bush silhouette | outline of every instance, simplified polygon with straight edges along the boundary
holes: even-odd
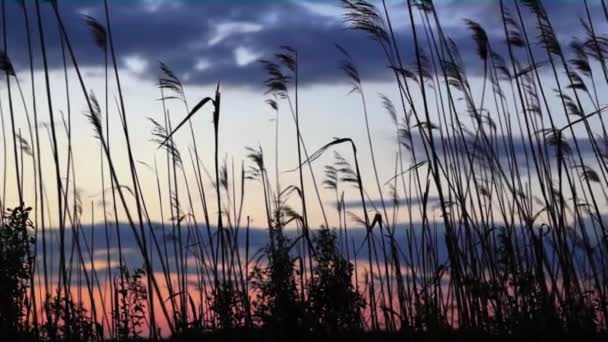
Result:
[[[289,252],[289,241],[284,235],[282,230],[277,230],[273,236],[274,242],[273,247],[267,247],[268,264],[264,267],[256,267],[253,272],[253,288],[258,291],[255,302],[255,315],[262,327],[267,328],[271,334],[281,338],[294,333],[301,331],[304,317],[303,305],[299,299],[296,283],[296,273],[294,267],[294,259]]]
[[[14,209],[8,209],[3,216],[5,223],[0,231],[0,274],[0,326],[3,336],[15,336],[27,333],[28,327],[24,311],[27,305],[28,297],[27,293],[30,283],[33,259],[29,250],[34,243],[31,232],[33,228],[29,215],[31,209],[21,206]]]
[[[100,331],[101,327],[87,312],[83,303],[70,298],[66,300],[64,296],[58,291],[54,297],[46,302],[46,307],[49,312],[52,312],[57,322],[49,321],[42,326],[42,331],[44,334],[44,340],[49,340],[54,341],[58,340],[73,341],[89,341],[94,339],[96,333]]]
[[[318,232],[313,241],[316,253],[312,282],[310,290],[310,311],[314,329],[317,333],[332,334],[357,331],[361,329],[361,310],[365,304],[361,295],[354,290],[352,281],[353,265],[343,257],[337,246],[337,238],[335,232],[327,228],[323,228]]]
[[[241,327],[246,322],[245,301],[243,294],[236,289],[234,283],[227,281],[218,285],[218,286],[214,291],[214,295],[210,309],[216,314],[220,329],[233,329]]]
[[[120,340],[134,340],[140,338],[145,324],[145,319],[147,296],[147,291],[143,280],[146,272],[141,268],[136,269],[131,273],[128,268],[123,266],[122,271],[125,278],[117,280],[118,284],[115,295],[117,302],[118,311],[114,314],[118,327],[118,335]]]

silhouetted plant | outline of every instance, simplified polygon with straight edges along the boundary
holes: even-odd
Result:
[[[466,19],[482,73],[475,74],[475,88],[469,81],[470,57],[459,54],[461,40],[452,40],[453,24],[446,31],[432,0],[410,0],[389,5],[387,1],[343,0],[345,23],[375,40],[394,76],[397,94],[380,98],[395,128],[394,176],[382,185],[379,171],[392,165],[375,165],[372,128],[362,85],[366,83],[346,49],[338,47],[344,60],[341,66],[361,100],[375,190],[363,184],[368,172],[361,173],[354,141],[349,138],[335,139],[310,156],[302,136],[300,91],[303,79],[296,49],[284,46],[262,65],[267,76],[264,85],[273,98],[266,101],[275,112],[275,184],[264,161],[262,147],[247,150],[253,165],[247,178],[241,167],[240,205],[236,205],[238,181],[226,160],[220,167],[220,90],[190,108],[179,76],[162,63],[159,83],[163,120],[154,121],[153,139],[166,149],[166,189],[154,161],[162,227],[165,223],[163,196],[168,194],[172,237],[159,243],[147,208],[148,197],[136,164],[140,162],[127,125],[128,118],[112,34],[108,1],[104,1],[104,23],[87,16],[85,21],[105,62],[105,93],[103,107],[88,90],[86,79],[57,0],[45,1],[54,14],[54,20],[42,14],[40,0],[31,3],[20,0],[27,39],[34,125],[29,122],[28,102],[21,89],[22,63],[11,64],[14,49],[8,49],[12,27],[3,19],[0,70],[5,74],[7,87],[2,96],[11,125],[7,131],[0,107],[4,172],[0,205],[0,335],[49,340],[126,340],[162,337],[154,309],[161,309],[163,326],[174,336],[210,335],[225,338],[244,329],[284,341],[301,334],[378,333],[404,331],[411,334],[466,333],[497,335],[606,333],[608,322],[608,232],[605,219],[608,177],[608,136],[599,89],[608,81],[608,40],[586,0],[580,31],[566,48],[541,0],[498,1],[502,30],[485,31],[482,24]],[[95,238],[80,234],[83,216],[78,197],[73,144],[69,72],[76,76],[88,108],[85,112],[101,145],[101,177],[108,288],[101,285],[95,269]],[[308,208],[319,205],[325,226],[330,227],[312,165],[327,149],[350,142],[355,166],[336,153],[336,162],[326,168],[324,185],[335,195],[339,235],[325,228],[311,240]],[[249,255],[250,228],[247,216],[245,255],[240,255],[239,233],[246,179],[261,183],[269,238],[260,258]],[[115,224],[118,246],[118,271],[112,268],[105,191],[108,182],[114,221],[124,215],[145,266],[132,274],[127,270],[119,224]],[[207,104],[213,104],[214,172],[208,175],[215,191],[212,202],[205,192],[203,153],[199,153],[191,118]],[[279,105],[294,119],[298,164],[297,185],[279,182]],[[52,79],[47,35],[60,36],[68,119],[56,115],[58,84]],[[32,241],[28,210],[21,207],[4,213],[9,188],[15,187],[20,203],[28,186],[34,196],[33,226],[40,229],[40,246]],[[117,114],[125,145],[117,144],[108,103],[110,87],[109,70],[114,72]],[[126,148],[131,185],[122,180],[112,150]],[[35,88],[44,85],[49,124],[38,121]],[[166,103],[171,98],[184,105],[186,118],[173,127]],[[188,122],[192,139],[186,154],[171,136]],[[39,34],[39,66],[35,64],[28,12],[35,5],[35,33]],[[363,242],[349,239],[348,217],[366,231]],[[360,207],[347,211],[348,186],[359,192]],[[390,16],[395,9],[402,15],[399,30],[408,32],[407,42],[395,30]],[[38,128],[47,126],[49,142],[41,152]],[[22,135],[17,114],[23,112],[29,126],[29,137]],[[25,177],[26,157],[32,159],[33,184]],[[15,183],[7,187],[9,163],[14,160]],[[17,109],[10,89],[17,87],[23,107]],[[294,226],[300,237],[290,241],[283,231]],[[198,193],[202,212],[193,204],[191,189]],[[211,228],[210,212],[217,213],[215,234]],[[6,19],[11,7],[2,2],[1,16]],[[201,213],[208,237],[198,231]],[[43,164],[46,149],[52,152],[51,162]],[[100,294],[101,310],[96,309],[95,291]],[[189,185],[190,172],[194,169],[195,187]],[[313,186],[317,204],[307,194]],[[388,186],[392,205],[383,196]],[[173,242],[173,260],[166,245]],[[33,70],[42,67],[44,80]],[[6,154],[12,139],[13,157]],[[198,302],[187,291],[196,289]],[[54,176],[54,185],[43,178]]]
[[[96,335],[100,330],[99,324],[87,314],[87,311],[82,303],[77,303],[72,298],[64,299],[58,290],[56,295],[51,299],[46,302],[47,310],[54,313],[55,322],[51,321],[46,322],[42,327],[43,336],[48,340],[55,341],[59,340],[70,341],[91,341],[95,339]]]
[[[315,259],[316,263],[313,270],[309,301],[310,309],[310,316],[313,322],[313,328],[315,332],[325,334],[350,333],[362,329],[361,312],[364,306],[363,297],[355,291],[352,281],[353,265],[344,258],[337,245],[336,233],[327,228],[322,228],[313,239],[316,255]]]
[[[211,301],[210,309],[216,314],[218,323],[220,329],[234,329],[242,326],[245,320],[245,311],[243,305],[243,296],[235,289],[234,284],[228,282],[224,282],[218,288],[214,290],[214,296]]]
[[[29,329],[28,322],[24,321],[26,307],[28,303],[28,290],[32,273],[33,258],[30,251],[34,243],[32,235],[33,226],[29,218],[31,208],[22,206],[12,209],[8,209],[3,215],[5,222],[0,231],[0,328],[4,336],[10,336],[23,334]]]
[[[277,230],[274,235],[274,248],[266,248],[268,263],[264,267],[256,266],[252,272],[252,288],[257,291],[255,302],[255,315],[262,327],[269,329],[273,335],[283,337],[301,331],[304,317],[304,310],[298,294],[296,283],[297,272],[294,267],[295,259],[289,254],[289,241],[285,236],[282,230]]]
[[[123,267],[122,273],[124,274],[116,288],[117,294],[120,294],[120,299],[117,307],[119,316],[114,318],[118,321],[118,336],[119,340],[130,340],[139,339],[142,333],[142,329],[146,323],[146,312],[147,290],[144,284],[145,271],[141,268],[136,269],[132,274],[127,267]]]

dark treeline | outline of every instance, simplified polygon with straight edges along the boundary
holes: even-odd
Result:
[[[377,162],[364,82],[347,47],[336,44],[346,81],[353,87],[349,98],[361,104],[361,118],[367,139],[337,138],[313,150],[301,128],[299,51],[286,45],[259,63],[268,77],[262,81],[268,106],[275,115],[274,155],[269,158],[261,147],[247,148],[247,160],[237,163],[221,157],[222,101],[239,100],[222,97],[221,87],[191,104],[180,80],[167,64],[160,63],[158,82],[160,118],[150,119],[152,139],[160,149],[153,164],[141,164],[132,145],[130,119],[125,103],[112,29],[110,4],[104,0],[103,16],[82,18],[98,50],[106,82],[99,98],[90,89],[62,15],[61,1],[18,1],[18,7],[1,3],[3,45],[0,56],[6,94],[2,97],[3,177],[0,237],[0,326],[3,335],[26,340],[250,339],[259,340],[307,339],[316,336],[339,336],[355,340],[457,337],[570,336],[602,337],[608,328],[608,230],[605,224],[608,142],[601,92],[608,88],[608,36],[599,29],[608,25],[608,11],[604,0],[563,4],[584,13],[579,20],[581,36],[563,40],[543,2],[530,0],[496,0],[496,25],[491,36],[477,21],[463,20],[475,47],[480,90],[473,90],[459,48],[442,25],[443,12],[430,0],[410,0],[389,6],[385,1],[342,0],[345,26],[374,41],[391,73],[397,97],[378,95],[394,126],[394,164],[384,166]],[[71,100],[77,94],[86,100],[86,115],[99,145],[101,222],[93,227],[83,220],[89,207],[80,196],[75,179]],[[285,117],[294,124],[293,138],[299,165],[295,184],[284,184],[280,178],[279,133]],[[47,52],[49,35],[59,36],[65,82],[51,84]],[[212,115],[214,147],[200,150],[192,116]],[[6,17],[20,18],[26,39],[20,46],[8,46]],[[263,203],[264,230],[251,229],[246,201]],[[142,196],[143,167],[154,174],[156,198]],[[26,49],[28,58],[17,71],[9,57],[14,49]],[[128,171],[117,171],[116,148],[125,153]],[[58,93],[66,97],[68,109],[65,113],[56,108]],[[311,208],[320,209],[322,225],[311,223]],[[251,186],[261,190],[261,198],[250,199],[244,195]],[[28,132],[17,129],[15,116],[24,115]],[[380,179],[379,168],[395,170],[387,182]],[[409,39],[400,38],[393,28],[406,25]],[[190,146],[181,148],[173,138],[187,135]],[[6,203],[7,189],[16,193],[19,203]],[[359,165],[361,153],[370,153],[371,165]],[[34,203],[23,203],[26,190],[34,192]],[[31,89],[22,89],[19,78],[29,78]],[[203,166],[202,158],[212,156],[213,165]],[[44,84],[45,94],[36,93],[35,84]],[[119,130],[110,130],[110,123],[118,120]],[[161,212],[149,212],[153,201]],[[319,160],[332,160],[318,170]],[[25,168],[34,178],[24,180]],[[168,107],[179,109],[171,116]]]

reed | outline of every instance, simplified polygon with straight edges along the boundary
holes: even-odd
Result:
[[[360,103],[365,152],[351,137],[335,138],[309,155],[302,127],[302,53],[287,45],[261,62],[267,107],[273,111],[273,157],[267,158],[264,145],[246,149],[243,162],[223,153],[225,101],[220,84],[191,107],[183,81],[168,65],[160,62],[158,80],[160,117],[150,117],[152,143],[160,149],[153,163],[140,160],[133,143],[126,95],[123,91],[109,2],[104,0],[103,20],[84,16],[104,69],[104,94],[101,102],[89,91],[80,60],[58,2],[19,2],[25,34],[31,90],[21,89],[22,71],[13,67],[8,48],[7,5],[2,2],[3,38],[0,65],[7,82],[0,113],[3,139],[3,179],[0,234],[3,290],[15,294],[0,307],[0,325],[27,340],[110,340],[262,337],[277,340],[333,336],[414,338],[435,337],[605,336],[608,328],[608,232],[604,223],[608,184],[607,135],[601,91],[608,83],[608,39],[589,2],[579,3],[581,34],[564,43],[542,1],[524,0],[498,1],[499,31],[490,33],[478,22],[465,18],[461,26],[470,34],[479,73],[472,72],[442,20],[445,13],[431,1],[411,0],[401,3],[342,0],[344,26],[375,42],[390,72],[395,98],[380,94],[378,99],[392,123],[392,162],[381,165],[366,82],[347,46],[337,45],[340,67]],[[91,201],[90,226],[78,186],[83,176],[78,172],[72,96],[84,95],[87,117],[99,145],[100,201]],[[290,132],[297,161],[292,185],[283,174],[279,135],[287,129],[281,116],[288,111],[296,127]],[[60,37],[63,80],[52,83],[47,38],[54,33]],[[210,109],[214,147],[202,148],[193,118]],[[263,246],[253,251],[257,231],[251,227],[249,204],[261,200]],[[42,68],[47,106],[38,107],[35,70]],[[116,148],[126,151],[128,179],[119,178]],[[395,12],[401,12],[409,39],[398,36]],[[144,177],[154,177],[156,195],[150,197],[142,186]],[[41,138],[42,113],[48,112],[49,142]],[[318,165],[331,149],[334,158],[323,166],[323,179],[317,183]],[[157,201],[160,223],[152,222],[151,201]],[[177,142],[187,125],[190,137],[186,147]],[[46,168],[54,173],[53,192],[48,191]],[[6,202],[11,186],[16,188],[18,203]],[[317,206],[323,215],[316,224],[309,210]],[[56,107],[59,97],[67,98],[65,114]],[[28,132],[14,117],[23,111]],[[32,220],[24,200],[33,197]],[[48,148],[54,165],[45,165]],[[361,162],[361,155],[370,156],[369,166]],[[117,115],[119,131],[110,128]],[[213,171],[202,161],[213,159]],[[326,213],[324,206],[331,202],[336,206]],[[349,206],[348,198],[357,198],[355,207]],[[393,174],[383,181],[383,169]],[[115,109],[108,103],[115,93]],[[258,187],[260,199],[250,195]],[[14,166],[15,182],[8,180]],[[57,197],[49,206],[49,193]],[[136,247],[128,251],[131,238]]]

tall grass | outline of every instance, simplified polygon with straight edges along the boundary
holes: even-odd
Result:
[[[260,64],[267,76],[261,82],[274,115],[274,171],[270,171],[263,147],[247,148],[247,161],[222,158],[222,100],[222,85],[190,107],[184,84],[166,63],[159,64],[160,117],[151,117],[152,140],[163,152],[153,165],[137,160],[121,78],[109,3],[104,1],[104,18],[84,17],[105,68],[103,104],[90,91],[58,2],[41,3],[19,2],[26,37],[31,96],[21,89],[22,70],[14,70],[8,45],[7,6],[2,2],[3,38],[0,66],[6,77],[6,106],[0,107],[3,141],[3,178],[0,253],[6,290],[16,294],[0,308],[0,324],[16,335],[47,340],[119,340],[170,336],[181,338],[243,331],[282,340],[302,334],[320,335],[381,333],[409,336],[468,334],[508,336],[554,334],[605,336],[608,325],[608,231],[604,222],[608,180],[608,147],[601,91],[608,83],[608,38],[598,30],[606,24],[593,16],[588,2],[579,3],[581,34],[565,44],[553,27],[554,20],[539,0],[498,1],[499,40],[474,20],[464,19],[462,27],[470,33],[480,72],[473,74],[442,22],[443,12],[430,1],[379,2],[377,6],[364,0],[342,0],[345,26],[374,41],[389,69],[398,98],[378,96],[394,127],[394,163],[383,167],[394,171],[391,178],[382,182],[374,128],[364,76],[356,67],[357,56],[339,44],[339,66],[360,101],[365,150],[350,137],[336,138],[309,154],[302,122],[302,95],[301,53],[286,45]],[[84,113],[99,144],[102,239],[93,224],[95,203],[91,203],[91,227],[86,227],[75,162],[71,98],[82,95],[88,107]],[[285,110],[293,117],[297,182],[289,185],[281,178],[279,140]],[[266,246],[254,251],[247,203],[260,200],[246,192],[260,186]],[[51,83],[47,38],[58,33],[62,50],[63,85]],[[194,116],[212,114],[213,150],[200,148]],[[150,219],[151,197],[146,197],[141,183],[146,171],[154,176],[161,224]],[[50,132],[48,145],[40,135],[43,110],[38,103],[35,83],[44,85]],[[27,121],[28,135],[23,135],[15,120],[19,104],[11,90],[16,86]],[[120,178],[116,148],[126,151],[128,180]],[[49,206],[46,169],[54,174],[55,203]],[[405,40],[395,28],[396,12],[402,13],[409,39]],[[319,179],[316,167],[331,149],[334,157]],[[67,116],[57,117],[56,99],[66,96]],[[189,128],[191,146],[181,147],[175,138]],[[318,206],[323,216],[318,228],[311,218],[311,206]],[[7,203],[7,187],[15,186],[19,203]],[[33,222],[26,204],[27,188],[34,194]],[[50,147],[53,165],[44,165],[43,157]],[[202,160],[207,155],[214,159],[210,173]],[[347,198],[357,198],[359,209],[348,208]],[[31,181],[24,179],[26,163],[31,161]],[[371,169],[361,164],[360,155],[369,156]],[[325,211],[326,200],[335,201],[335,211]],[[174,100],[184,109],[170,114]],[[95,251],[103,251],[103,263],[97,263]],[[129,239],[136,241],[134,250],[126,250]],[[16,182],[6,180],[13,166]],[[30,24],[30,12],[36,10],[35,25]],[[119,131],[109,129],[118,116]],[[40,68],[45,81],[35,79]],[[5,125],[5,108],[12,126]],[[109,104],[115,94],[115,109]]]

